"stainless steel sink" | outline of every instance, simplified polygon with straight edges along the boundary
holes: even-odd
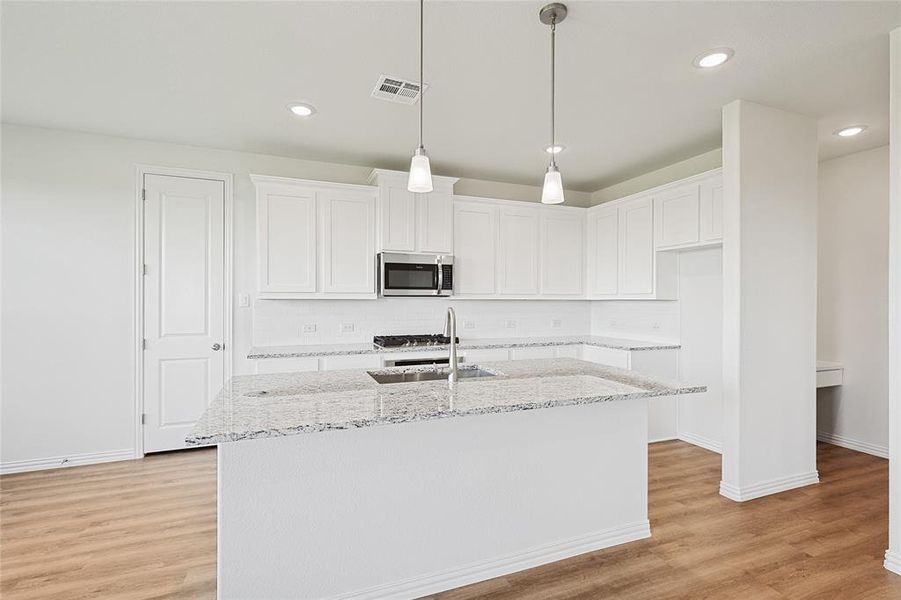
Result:
[[[367,372],[374,380],[380,384],[432,381],[435,380],[447,380],[449,373],[449,369],[420,369],[418,370],[392,370],[370,371]],[[496,376],[494,372],[473,366],[467,367],[461,366],[458,370],[458,378],[463,379],[489,377]]]

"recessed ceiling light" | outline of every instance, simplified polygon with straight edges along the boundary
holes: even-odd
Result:
[[[314,114],[317,110],[312,105],[303,103],[293,103],[288,106],[288,109],[295,115],[301,117],[308,117]]]
[[[549,145],[545,147],[545,151],[550,154],[558,154],[566,149],[565,145],[557,144],[555,145]]]
[[[868,127],[865,125],[855,125],[851,126],[845,127],[835,131],[834,134],[841,137],[852,137],[857,135],[864,131]]]
[[[734,51],[730,48],[719,48],[706,51],[696,57],[693,62],[695,67],[704,69],[713,68],[722,65],[734,56]]]

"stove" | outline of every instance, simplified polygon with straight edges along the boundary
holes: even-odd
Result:
[[[446,336],[438,334],[424,334],[422,335],[386,335],[374,336],[373,343],[378,346],[383,348],[421,346],[431,346],[446,345],[450,343],[450,338]],[[459,344],[459,336],[455,339]]]

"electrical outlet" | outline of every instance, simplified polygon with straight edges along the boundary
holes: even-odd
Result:
[[[561,328],[562,326],[562,320],[560,319],[552,319],[551,323],[551,327],[554,328]]]
[[[303,325],[302,329],[303,333],[308,334],[315,333],[317,330],[317,325],[314,323],[308,323]]]
[[[467,320],[463,322],[463,325],[464,329],[474,329],[476,326],[475,322]]]
[[[660,328],[660,324],[657,322],[652,322],[651,326],[653,330],[659,330]]]
[[[617,326],[617,321],[613,319],[611,319],[610,321],[609,319],[608,326],[611,328],[616,328]]]
[[[505,323],[505,327],[509,329],[515,329],[517,326],[517,322],[514,320],[506,320]]]
[[[340,326],[340,332],[343,333],[353,333],[355,329],[354,323],[341,323]]]

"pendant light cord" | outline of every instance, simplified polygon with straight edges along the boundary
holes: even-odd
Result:
[[[420,55],[419,68],[420,66],[419,91],[420,96],[419,99],[420,106],[419,115],[419,148],[423,148],[423,100],[424,96],[423,73],[423,64],[424,46],[423,39],[424,21],[423,17],[424,9],[424,0],[420,0]]]
[[[556,17],[553,17],[551,24],[551,147],[551,158],[550,165],[556,166],[554,149],[555,151],[555,39]]]

